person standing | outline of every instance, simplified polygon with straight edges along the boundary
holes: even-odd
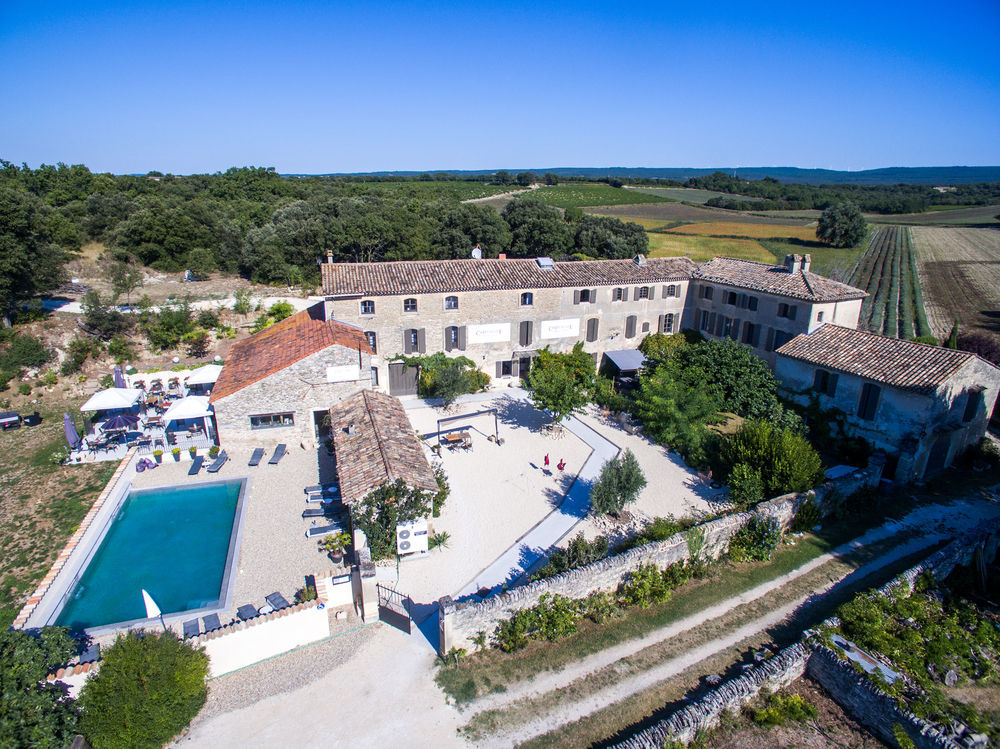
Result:
[[[550,459],[548,454],[545,454],[543,464],[544,462],[544,467],[548,468],[550,464]]]
[[[560,460],[557,465],[558,470],[560,471],[564,471],[566,466],[565,460],[561,459]]]

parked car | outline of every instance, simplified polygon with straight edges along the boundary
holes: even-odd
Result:
[[[20,428],[22,419],[18,413],[13,411],[9,412],[4,412],[0,413],[0,427],[5,431]]]

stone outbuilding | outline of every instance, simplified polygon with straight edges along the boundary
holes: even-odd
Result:
[[[814,398],[822,409],[836,409],[843,413],[846,432],[864,439],[891,456],[884,475],[899,481],[928,478],[952,463],[956,456],[983,438],[1000,388],[1000,369],[973,354],[884,336],[826,323],[812,332],[798,336],[777,350],[775,373],[786,396],[804,405]]]
[[[210,401],[214,409],[220,442],[241,441],[262,445],[284,442],[314,442],[325,430],[325,422],[330,406],[371,386],[371,349],[361,329],[337,320],[325,320],[323,303],[318,303],[235,344],[213,388]]]

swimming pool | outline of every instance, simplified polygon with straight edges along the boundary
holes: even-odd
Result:
[[[238,551],[245,484],[244,480],[229,480],[130,491],[82,574],[71,589],[56,619],[55,624],[91,630],[147,618],[140,590],[148,591],[164,615],[228,606],[231,587],[233,562]]]

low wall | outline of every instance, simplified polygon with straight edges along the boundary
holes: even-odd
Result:
[[[798,642],[751,669],[742,675],[723,684],[695,702],[683,708],[667,718],[615,745],[616,749],[660,749],[671,741],[679,741],[686,744],[694,740],[698,732],[716,726],[722,712],[738,709],[755,698],[763,688],[775,691],[787,686],[802,676],[806,669],[810,656],[809,648]]]
[[[663,541],[647,544],[556,576],[524,585],[486,600],[455,602],[449,596],[439,600],[439,653],[444,654],[453,647],[467,648],[470,640],[480,632],[492,633],[499,622],[512,616],[515,612],[535,606],[543,594],[556,594],[571,598],[582,598],[594,592],[616,590],[632,570],[644,564],[653,563],[662,568],[689,558],[686,532],[681,532]],[[801,503],[814,495],[821,507],[829,511],[834,495],[847,496],[860,487],[878,485],[884,461],[875,460],[866,468],[825,484],[813,492],[780,496],[759,504],[754,511],[776,518],[783,527],[788,527]],[[727,551],[729,541],[751,513],[736,513],[696,526],[703,530],[705,538],[703,557],[716,558]]]

